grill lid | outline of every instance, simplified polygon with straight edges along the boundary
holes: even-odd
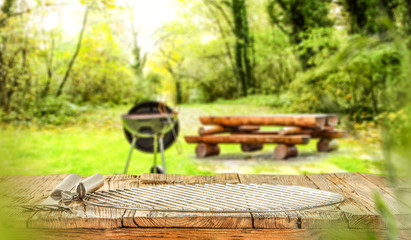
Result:
[[[160,112],[159,105],[163,104],[155,101],[146,101],[138,104],[133,107],[129,110],[128,114],[139,115],[146,115],[159,114]],[[148,153],[153,153],[154,148],[153,146],[154,138],[138,138],[135,144],[135,148],[141,151]],[[163,135],[164,150],[168,148],[176,141],[176,136],[178,136],[179,128],[179,124],[177,119],[177,122],[172,130]],[[128,130],[124,128],[124,132],[127,139],[130,144],[132,143],[132,134]],[[164,106],[165,112],[169,113],[169,114],[174,112],[169,106]],[[160,152],[160,147],[158,147],[157,151]]]

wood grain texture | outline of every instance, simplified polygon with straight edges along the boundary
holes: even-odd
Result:
[[[234,228],[238,229],[243,228],[252,228],[252,222],[251,215],[247,213],[228,214],[222,213],[184,213],[162,212],[135,212],[134,217],[134,221],[138,227],[170,227],[193,228]],[[154,174],[143,174],[140,179],[140,186],[164,185],[187,184],[195,184],[218,183],[222,184],[229,183],[234,184],[239,183],[238,173],[227,173],[213,176],[198,176],[176,175]]]
[[[280,135],[284,136],[293,135],[308,135],[312,138],[328,138],[332,139],[337,138],[342,138],[346,136],[347,134],[346,132],[342,130],[330,129],[311,129],[291,128],[287,128],[279,131],[259,131],[253,132],[253,134],[258,135]]]
[[[346,222],[344,213],[335,205],[312,209],[305,211],[282,212],[264,213],[253,213],[254,225],[255,228],[279,228],[300,229],[333,228],[347,228],[348,226]],[[318,188],[316,184],[308,179],[306,175],[246,175],[240,174],[239,176],[241,183],[246,184],[254,183],[257,184],[266,184],[292,186],[300,186],[312,188]]]
[[[348,174],[323,174],[319,175],[306,175],[321,189],[337,192],[344,195],[346,199],[338,207],[345,212],[349,228],[372,228],[383,229],[385,227],[374,206],[373,205],[373,201],[370,201],[371,197],[370,192],[366,192],[360,191],[361,183],[351,183],[344,177]]]
[[[320,152],[328,152],[337,150],[339,148],[338,143],[339,142],[335,139],[325,138],[321,138],[317,143],[317,151]]]
[[[67,205],[71,208],[72,212],[48,211],[36,212],[31,218],[27,220],[26,226],[29,228],[89,228],[93,229],[110,228],[116,228],[123,227],[124,221],[123,217],[125,214],[125,210],[108,208],[104,208],[88,205],[81,201],[76,201]],[[105,183],[102,189],[103,190],[131,187],[138,187],[139,181],[139,176],[127,175],[110,175],[105,177]]]
[[[298,156],[298,151],[295,145],[280,144],[276,146],[276,147],[274,150],[274,158],[277,160],[283,160],[290,157],[294,157]]]
[[[262,150],[264,145],[262,144],[249,144],[243,143],[245,144],[241,144],[241,150],[244,152],[251,152]]]
[[[218,145],[216,144],[198,143],[195,150],[197,159],[198,158],[203,158],[209,156],[219,155],[220,151],[220,149]]]
[[[289,114],[285,115],[274,115],[252,116],[200,116],[200,122],[205,125],[212,125],[235,126],[246,125],[269,126],[294,126],[309,127],[322,128],[325,126],[327,119],[327,115],[293,114]]]
[[[220,133],[224,133],[228,132],[233,133],[249,133],[254,132],[260,130],[260,127],[258,126],[242,126],[230,127],[226,127],[218,125],[214,126],[204,126],[199,128],[199,135],[202,136],[215,134]]]
[[[29,222],[36,214],[36,212],[30,212],[22,211],[22,209],[14,206],[23,205],[39,204],[47,198],[53,188],[57,186],[68,174],[62,175],[29,176],[12,177],[6,176],[1,176],[0,183],[0,196],[1,204],[3,204],[7,207],[0,208],[0,216],[7,220],[4,224],[8,227],[26,228]]]
[[[230,128],[225,127],[223,126],[217,125],[215,126],[204,126],[199,128],[199,135],[201,136],[210,135],[218,133],[230,132]]]
[[[350,183],[357,184],[361,185],[359,193],[365,196],[369,196],[368,202],[369,202],[371,206],[375,208],[374,197],[375,194],[379,194],[392,214],[396,217],[399,229],[411,229],[411,205],[410,198],[402,198],[396,194],[394,192],[387,184],[379,184],[369,180],[368,176],[374,176],[370,174],[354,173],[349,176],[341,176],[341,178],[347,179]],[[336,174],[337,176],[342,174]]]
[[[87,240],[102,239],[226,239],[230,240],[239,239],[261,239],[284,240],[290,240],[311,239],[315,240],[322,239],[370,239],[369,236],[373,235],[380,239],[386,239],[386,232],[379,230],[375,231],[367,230],[349,229],[343,230],[335,229],[329,232],[323,231],[300,229],[209,229],[195,229],[173,228],[124,228],[120,229],[94,230],[90,229],[56,230],[48,230],[44,229],[38,230],[10,231],[9,235],[11,239],[42,239],[46,240],[65,239],[83,239]],[[401,231],[401,239],[410,239],[411,231]]]
[[[155,228],[172,227],[180,229],[184,228],[247,229],[269,229],[279,231],[283,229],[297,230],[308,229],[341,228],[362,229],[371,228],[384,230],[385,225],[374,205],[374,192],[379,192],[387,203],[390,210],[400,222],[400,228],[409,230],[410,226],[407,221],[410,215],[409,207],[410,203],[398,198],[383,177],[374,175],[355,173],[344,173],[309,175],[239,175],[234,172],[212,176],[172,175],[161,174],[123,175],[113,175],[105,176],[104,190],[121,188],[145,186],[185,184],[228,183],[260,183],[302,186],[340,193],[345,196],[346,200],[340,204],[303,211],[261,214],[247,214],[177,213],[167,213],[121,210],[92,206],[79,202],[73,202],[70,206],[73,212],[22,212],[15,208],[1,208],[1,216],[7,217],[7,226],[15,228],[82,229],[148,228]],[[53,188],[68,175],[48,175],[44,176],[26,176],[22,177],[0,176],[0,195],[5,204],[39,203],[45,199]]]
[[[273,143],[296,144],[307,144],[310,139],[310,135],[296,135],[284,136],[276,134],[277,135],[271,135],[249,134],[235,134],[231,135],[218,135],[196,136],[185,136],[186,143],[198,143],[200,142],[212,144],[227,143],[245,143],[256,144]]]
[[[278,132],[279,135],[290,135],[298,133],[301,133],[303,130],[303,128],[299,127],[285,127],[283,128],[279,131]]]

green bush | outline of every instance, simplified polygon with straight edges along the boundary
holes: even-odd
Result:
[[[336,55],[323,62],[319,67],[300,75],[292,85],[293,93],[292,92],[293,103],[291,106],[295,111],[310,112],[334,112],[348,114],[350,118],[357,121],[364,120],[374,120],[374,116],[389,111],[394,111],[399,108],[404,104],[400,99],[407,94],[406,90],[409,83],[406,81],[405,76],[407,71],[404,65],[406,61],[405,53],[407,52],[406,47],[389,39],[385,40],[374,38],[359,37],[349,40],[347,45],[340,50]]]
[[[4,114],[4,113],[0,115],[0,120],[5,122],[26,123],[35,122],[40,125],[45,124],[49,124],[58,125],[70,122],[72,121],[82,113],[89,111],[90,109],[89,105],[80,106],[73,103],[63,98],[47,97],[39,101],[34,101],[29,104],[31,105],[24,108],[15,107],[13,111],[8,114]]]

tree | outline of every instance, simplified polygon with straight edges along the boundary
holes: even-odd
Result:
[[[56,95],[56,97],[59,97],[62,93],[64,86],[66,83],[68,79],[73,66],[78,55],[80,51],[84,32],[87,24],[87,21],[90,8],[92,4],[93,3],[87,3],[83,17],[82,26],[80,31],[78,40],[76,46],[75,52],[70,60],[63,78],[58,88]]]
[[[181,40],[177,34],[173,36],[169,36],[167,43],[165,42],[160,46],[159,51],[162,56],[163,60],[162,64],[164,69],[168,72],[172,79],[174,83],[176,97],[175,102],[180,105],[183,101],[182,92],[182,87],[181,74],[180,69],[183,63],[184,59],[183,55],[178,51],[182,51]]]
[[[222,1],[220,2],[212,0],[204,0],[204,2],[211,14],[211,16],[215,21],[225,44],[226,52],[228,58],[230,62],[235,76],[241,87],[240,91],[242,96],[247,96],[249,91],[254,91],[255,83],[253,55],[253,38],[249,30],[249,25],[247,15],[247,7],[246,0],[242,0]],[[228,39],[229,38],[228,34],[232,34],[235,38],[235,42],[234,46],[231,46]],[[224,20],[229,31],[226,31],[220,18]],[[228,7],[231,14],[231,19],[225,8]],[[233,57],[231,48],[233,48],[234,54],[234,59]]]
[[[411,34],[411,0],[404,0],[405,4],[404,19],[403,24],[405,27],[405,31],[407,34]]]
[[[27,29],[23,29],[24,23],[20,20],[24,19],[24,15],[32,10],[28,8],[21,8],[17,11],[17,2],[14,0],[5,0],[1,8],[3,14],[0,20],[0,32],[1,36],[0,57],[0,101],[3,112],[10,113],[12,106],[12,100],[16,93],[19,92],[25,97],[30,89],[30,85],[31,77],[29,73],[29,49],[31,48]],[[24,31],[18,31],[17,29],[22,30]],[[16,29],[13,27],[19,27]]]
[[[232,0],[232,5],[231,5],[234,22],[234,28],[233,30],[236,37],[235,52],[235,57],[237,69],[237,73],[241,81],[242,89],[242,95],[247,97],[249,87],[253,87],[255,82],[251,60],[252,42],[252,37],[249,32],[248,20],[247,19],[246,0]]]
[[[47,79],[43,89],[41,91],[41,98],[43,98],[47,96],[49,92],[51,83],[52,83],[54,74],[55,66],[55,60],[56,42],[56,38],[54,34],[52,33],[47,34],[43,32],[45,37],[44,41],[44,45],[49,47],[44,51],[44,61],[46,69]]]
[[[355,33],[374,34],[378,33],[381,34],[389,30],[390,26],[395,20],[395,16],[394,12],[397,7],[399,3],[398,0],[344,0],[342,2],[345,9],[349,13],[348,19],[351,33]]]
[[[290,39],[293,44],[297,46],[301,43],[312,30],[316,28],[324,28],[332,26],[333,22],[329,17],[329,5],[332,0],[318,0],[314,1],[292,0],[271,0],[267,6],[267,12],[273,25],[277,26],[290,36]],[[303,69],[305,70],[314,66],[309,63],[309,59],[315,54],[311,48],[299,55]]]

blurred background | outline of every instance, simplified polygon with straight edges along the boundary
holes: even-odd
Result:
[[[168,174],[214,174],[224,172],[282,174],[312,174],[332,172],[360,172],[386,175],[393,187],[399,186],[398,175],[402,179],[401,186],[410,186],[409,175],[411,168],[411,111],[409,94],[411,81],[410,43],[411,23],[411,0],[406,0],[197,0],[0,0],[0,175],[31,175],[76,173],[86,177],[95,173],[110,174],[121,172],[127,156],[129,145],[124,136],[120,116],[137,103],[148,100],[163,101],[179,111],[180,131],[179,141],[166,151]],[[182,137],[189,134],[196,134],[200,124],[198,117],[202,115],[226,115],[235,114],[258,115],[276,113],[338,113],[340,118],[339,128],[349,132],[349,137],[340,140],[340,150],[332,153],[317,153],[314,141],[300,148],[300,157],[282,161],[272,161],[273,146],[265,146],[262,152],[242,153],[238,145],[221,145],[221,156],[196,160],[194,152],[195,145],[186,144]],[[149,171],[153,155],[135,152],[128,173],[137,175]],[[379,196],[375,196],[377,208],[388,224],[390,239],[397,239],[398,231],[394,219]],[[409,187],[395,192],[400,196],[409,193]]]
[[[28,175],[74,173],[89,175],[96,173],[111,174],[121,171],[127,155],[129,143],[125,140],[120,119],[134,104],[147,100],[165,101],[171,107],[179,107],[180,139],[176,145],[182,146],[182,154],[174,146],[166,151],[168,173],[183,174],[212,174],[220,172],[295,174],[334,172],[361,172],[391,175],[408,173],[410,122],[409,118],[410,62],[411,2],[406,0],[333,0],[309,1],[287,0],[197,0],[193,1],[175,0],[131,1],[124,0],[78,1],[2,0],[0,4],[0,175]],[[185,143],[181,136],[197,133],[200,115],[259,114],[272,114],[277,113],[338,113],[342,122],[339,127],[350,132],[350,137],[340,141],[340,150],[334,153],[316,153],[314,142],[300,148],[300,157],[286,161],[272,161],[273,146],[266,146],[261,153],[242,153],[238,145],[223,145],[221,156],[203,160],[194,158],[194,146]],[[147,171],[151,163],[152,155],[138,152],[133,155],[129,173],[140,174]]]

